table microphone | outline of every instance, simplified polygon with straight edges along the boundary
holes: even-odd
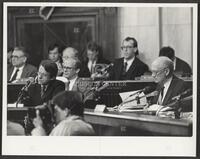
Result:
[[[155,90],[155,88],[151,86],[146,86],[146,87],[133,93],[134,94],[129,95],[129,97],[131,97],[142,92],[146,94],[151,92]]]
[[[172,97],[173,98],[170,100],[174,101],[172,100],[177,100],[181,98],[185,97],[192,94],[192,89],[187,89],[187,90],[183,92],[176,96]]]

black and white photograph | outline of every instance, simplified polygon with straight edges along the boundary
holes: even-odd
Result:
[[[3,52],[2,56],[3,74],[2,86],[3,90],[2,101],[2,155],[59,156],[155,156],[195,157],[197,149],[197,46],[198,3],[105,3],[39,2],[3,2]]]

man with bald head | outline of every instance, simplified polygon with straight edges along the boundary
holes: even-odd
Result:
[[[79,54],[77,50],[75,48],[71,47],[68,47],[63,50],[62,55],[63,62],[65,62],[65,60],[69,59],[67,58],[72,58],[76,59],[78,58],[79,60]],[[78,73],[78,76],[81,77],[90,77],[90,72],[88,70],[84,69],[81,68],[83,68],[82,66],[83,64],[81,63],[80,69]]]
[[[69,47],[68,47],[64,49],[62,53],[62,58],[64,62],[67,58],[78,58],[78,52],[75,48]]]
[[[152,77],[153,77],[155,82],[158,83],[156,90],[160,93],[152,99],[152,104],[157,104],[165,106],[166,105],[170,103],[172,98],[178,95],[187,89],[185,82],[177,77],[173,74],[174,70],[173,61],[172,61],[167,57],[162,56],[157,58],[153,61],[151,68],[152,73]]]

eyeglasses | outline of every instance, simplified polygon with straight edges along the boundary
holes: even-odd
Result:
[[[122,50],[129,49],[133,48],[133,46],[121,46],[121,48]]]
[[[164,68],[158,71],[152,71],[152,75],[153,75],[157,76],[163,72],[166,68]]]
[[[50,75],[42,72],[38,72],[36,73],[40,76],[43,76],[48,77]]]
[[[11,58],[20,59],[18,58],[24,57],[24,55],[20,56],[12,55]]]
[[[63,66],[63,69],[68,70],[76,69],[73,67],[67,67]]]

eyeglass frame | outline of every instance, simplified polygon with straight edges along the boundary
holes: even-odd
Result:
[[[15,56],[11,55],[11,58],[20,59],[18,58],[25,57],[25,55],[19,56]]]
[[[77,69],[74,67],[67,67],[63,66],[63,70],[70,70],[71,71],[73,69]]]
[[[37,72],[37,75],[45,76],[46,77],[50,76],[49,72],[48,74],[47,74],[39,72]]]
[[[164,68],[158,71],[151,71],[153,76],[154,73],[156,77],[157,76],[163,72],[167,67]]]
[[[121,46],[121,50],[130,49],[135,47],[133,46],[128,46],[130,45],[126,46]]]

